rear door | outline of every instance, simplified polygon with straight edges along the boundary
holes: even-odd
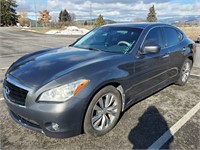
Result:
[[[142,48],[146,46],[152,46],[159,45],[161,48],[160,52],[155,54],[143,54],[138,57],[135,62],[135,75],[133,81],[134,79],[134,85],[132,89],[132,93],[136,99],[138,97],[135,95],[140,95],[145,92],[157,86],[158,86],[165,81],[166,81],[169,76],[168,74],[169,64],[169,53],[168,49],[165,48],[162,30],[161,30],[160,26],[155,28],[151,29],[149,33],[147,35],[143,43]]]
[[[182,43],[183,39],[183,34],[179,31],[173,28],[169,27],[164,27],[163,29],[165,37],[165,44],[166,48],[170,53],[170,64],[169,66],[171,70],[170,72],[170,76],[172,77],[178,74],[178,68],[181,68],[185,58],[183,54],[186,49],[187,51],[187,45],[185,48]]]

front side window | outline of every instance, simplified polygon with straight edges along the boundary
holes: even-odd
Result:
[[[179,36],[181,35],[178,35],[177,30],[174,29],[169,27],[165,27],[164,30],[166,37],[167,47],[173,46],[179,43],[180,42],[180,38],[183,38]]]
[[[121,53],[125,54],[129,52],[136,43],[142,31],[143,30],[138,28],[124,27],[115,27],[103,26],[105,27],[100,27],[93,30],[78,41],[73,46],[78,48],[93,49],[111,52],[116,53]]]
[[[163,40],[161,30],[158,26],[158,28],[155,28],[151,30],[150,31],[147,36],[144,42],[143,46],[159,46],[163,48]]]

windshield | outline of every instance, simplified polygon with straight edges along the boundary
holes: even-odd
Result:
[[[135,44],[137,41],[142,31],[143,30],[138,28],[124,27],[113,27],[103,26],[105,27],[100,27],[93,30],[89,33],[83,37],[77,42],[72,46],[79,48],[83,48],[93,50],[98,50],[111,52],[116,53],[120,53],[125,54],[129,52]]]

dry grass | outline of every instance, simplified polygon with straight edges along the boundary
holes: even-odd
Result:
[[[84,28],[90,30],[94,29],[94,25],[89,24],[91,25],[87,24],[89,25],[85,25],[82,23],[78,22],[74,22],[70,25],[75,26],[79,28]]]
[[[197,38],[200,34],[200,26],[198,27],[180,27],[181,30],[189,37],[194,40],[197,40]]]

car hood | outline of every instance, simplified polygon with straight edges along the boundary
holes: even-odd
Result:
[[[20,81],[27,84],[31,86],[38,87],[47,83],[53,80],[74,70],[90,64],[103,61],[110,58],[114,55],[117,55],[111,53],[99,51],[95,51],[84,49],[80,49],[72,47],[65,47],[61,48],[50,50],[39,51],[35,53],[22,57],[11,66],[8,71],[7,74],[11,75]]]

